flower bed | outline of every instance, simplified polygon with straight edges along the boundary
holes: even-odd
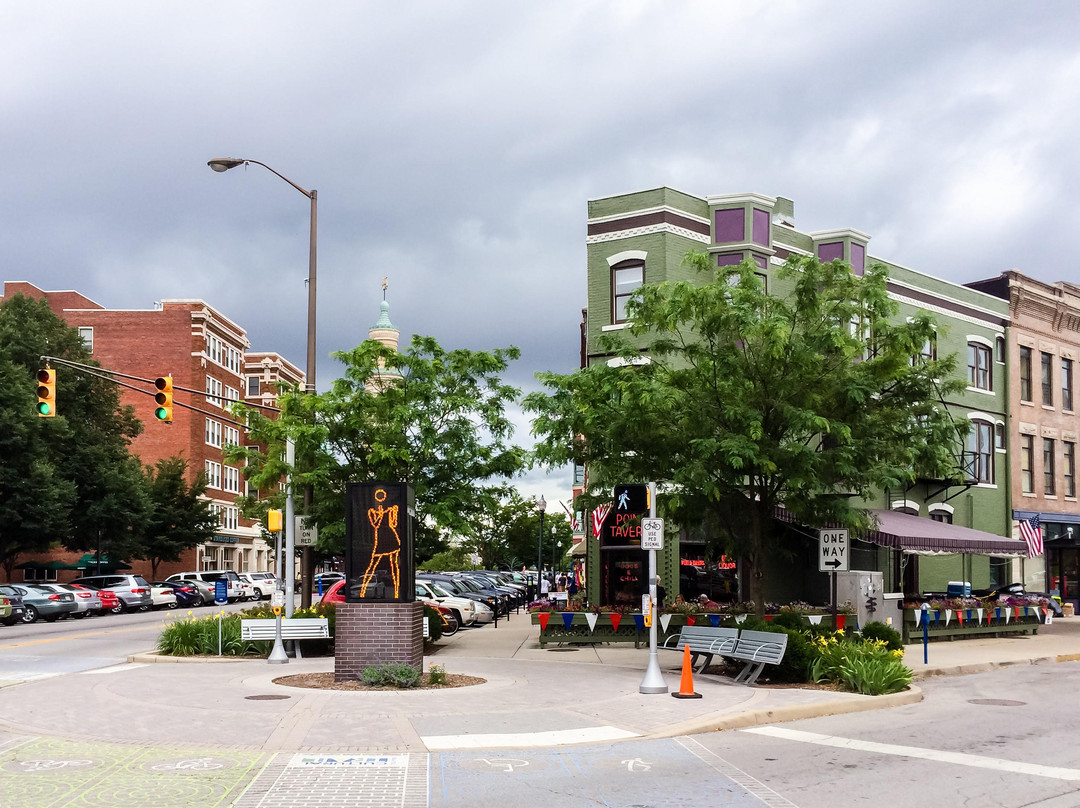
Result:
[[[974,606],[963,604],[934,604],[939,607],[925,610],[928,640],[951,640],[988,636],[1001,636],[1013,634],[1035,634],[1049,613],[1048,607],[1033,605]],[[923,635],[923,609],[911,607],[915,604],[906,603],[903,612],[902,632],[905,643],[919,642]]]
[[[600,611],[551,611],[540,609],[530,613],[532,624],[540,627],[539,641],[542,648],[549,643],[587,644],[594,643],[633,642],[636,647],[648,643],[649,629],[641,612]],[[710,612],[673,612],[660,613],[657,626],[658,642],[662,643],[667,637],[678,634],[684,625],[707,625],[738,624],[747,618],[746,613]],[[805,624],[833,627],[832,615],[801,615]],[[843,629],[852,615],[838,615],[839,628]],[[764,618],[770,622],[776,615],[769,614]]]

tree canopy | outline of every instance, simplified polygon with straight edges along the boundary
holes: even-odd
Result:
[[[344,500],[346,483],[376,480],[411,482],[416,496],[416,555],[421,561],[443,548],[446,536],[468,534],[480,499],[488,487],[499,485],[522,471],[526,452],[509,442],[513,429],[505,410],[520,394],[500,377],[520,352],[514,347],[491,351],[445,350],[431,337],[414,336],[408,349],[399,353],[369,339],[353,350],[334,354],[346,367],[327,393],[313,395],[288,390],[279,397],[281,412],[275,419],[250,408],[238,407],[248,420],[251,438],[267,449],[230,448],[230,461],[245,460],[249,482],[267,493],[266,498],[250,497],[240,502],[248,516],[260,517],[267,507],[279,507],[283,494],[273,490],[291,470],[295,491],[311,484],[314,498],[311,513],[319,528],[319,550],[339,552],[344,543]],[[297,457],[313,459],[290,470],[284,459],[284,443],[293,439]]]
[[[16,554],[43,551],[56,541],[76,550],[96,548],[99,530],[121,545],[113,554],[118,558],[126,554],[131,533],[144,515],[145,501],[139,465],[128,453],[129,441],[142,430],[130,407],[121,407],[117,387],[112,382],[61,366],[57,367],[57,416],[39,419],[34,408],[37,371],[43,354],[96,366],[78,333],[50,310],[46,302],[16,295],[0,304],[0,533],[0,561],[9,571]]]
[[[218,516],[211,511],[209,502],[203,498],[207,488],[207,478],[201,471],[190,484],[187,480],[188,462],[181,456],[159,459],[155,465],[147,465],[145,470],[149,501],[148,516],[142,532],[138,556],[151,562],[153,579],[157,579],[157,568],[161,562],[178,561],[184,551],[211,539],[218,524]]]
[[[752,262],[717,269],[706,253],[690,253],[685,261],[697,270],[701,281],[644,285],[627,304],[628,328],[605,336],[604,345],[616,362],[599,362],[569,375],[539,374],[547,391],[527,396],[524,407],[535,414],[536,457],[545,464],[586,463],[593,492],[626,480],[656,480],[662,483],[661,510],[680,524],[710,523],[722,529],[726,549],[743,557],[749,571],[751,600],[763,611],[762,560],[773,548],[773,520],[780,506],[803,525],[839,523],[855,528],[867,525],[867,516],[856,501],[884,487],[898,487],[912,480],[916,470],[944,478],[956,475],[954,451],[960,428],[940,403],[940,397],[963,386],[954,376],[955,357],[923,361],[915,358],[934,333],[934,323],[926,314],[901,322],[886,289],[887,272],[878,265],[857,277],[846,264],[793,256],[769,279],[776,289],[766,292]]]

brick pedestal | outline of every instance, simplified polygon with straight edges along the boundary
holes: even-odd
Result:
[[[419,602],[406,603],[339,603],[336,608],[335,635],[335,681],[355,679],[364,667],[385,663],[406,663],[421,671],[423,667],[423,604]]]

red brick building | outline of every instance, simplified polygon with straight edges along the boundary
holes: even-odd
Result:
[[[272,568],[271,547],[263,538],[259,524],[241,517],[235,501],[246,489],[240,469],[224,461],[223,448],[229,444],[243,445],[247,434],[225,409],[230,401],[244,400],[270,406],[276,398],[278,381],[304,386],[304,373],[274,352],[252,353],[245,329],[202,300],[163,300],[149,310],[111,310],[74,291],[44,291],[27,282],[6,282],[3,297],[19,294],[47,301],[51,309],[79,332],[102,367],[149,381],[143,383],[125,380],[150,392],[156,377],[172,375],[175,405],[172,424],[155,420],[153,396],[121,387],[121,402],[133,406],[145,429],[132,443],[131,449],[146,465],[181,453],[188,462],[191,477],[204,470],[210,482],[206,495],[221,520],[213,540],[188,552],[180,562],[159,565],[158,577],[185,570],[225,568],[240,571],[266,570]],[[55,551],[40,561],[57,560],[69,564],[79,563],[79,554]],[[149,576],[150,563],[132,560],[135,572]],[[84,572],[61,570],[55,578],[66,581]]]

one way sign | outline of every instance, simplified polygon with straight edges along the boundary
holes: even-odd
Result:
[[[819,571],[828,572],[849,571],[849,531],[845,529],[827,530],[822,528],[819,532]]]

